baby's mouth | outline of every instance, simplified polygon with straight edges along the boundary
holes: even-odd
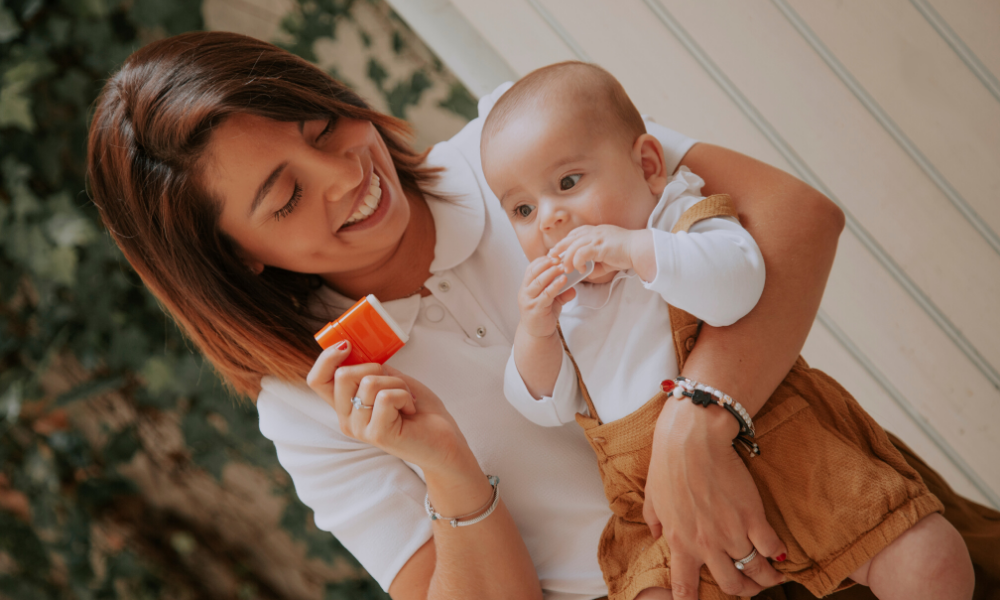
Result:
[[[356,212],[352,214],[342,227],[350,226],[363,221],[373,214],[380,204],[382,193],[380,186],[380,179],[373,171],[370,183],[369,189],[362,203]]]

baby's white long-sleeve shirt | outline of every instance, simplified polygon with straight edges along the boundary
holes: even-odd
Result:
[[[732,325],[756,305],[764,286],[765,273],[763,259],[757,244],[735,218],[710,218],[697,223],[687,232],[669,233],[685,211],[701,201],[702,179],[683,167],[671,179],[646,224],[652,233],[657,270],[655,279],[644,283],[633,270],[618,272],[609,284],[578,284],[576,298],[564,306],[559,322],[603,423],[622,418],[645,404],[659,389],[660,381],[678,376],[677,359],[672,340],[668,303],[713,326]],[[521,414],[538,425],[555,426],[573,421],[576,413],[586,411],[569,357],[565,353],[552,397],[535,398],[529,393],[517,369],[512,352],[505,371],[504,391],[508,400]]]

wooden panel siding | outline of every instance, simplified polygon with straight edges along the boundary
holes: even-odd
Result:
[[[1000,448],[1000,310],[1000,254],[995,235],[1000,226],[1000,121],[1000,103],[915,4],[923,0],[893,0],[877,6],[857,0],[816,4],[804,1],[632,0],[612,3],[600,0],[450,0],[452,5],[518,75],[559,60],[582,58],[601,64],[620,79],[640,109],[665,124],[697,138],[735,148],[798,175],[834,198],[850,216],[822,309],[826,325],[815,326],[804,352],[810,363],[837,376],[887,428],[899,433],[966,494],[1000,506],[1000,467],[992,458]],[[984,3],[935,1],[943,19],[956,17],[955,30],[991,69],[996,37],[981,33],[1000,31],[1000,12]],[[391,0],[392,4],[418,10],[421,0]]]

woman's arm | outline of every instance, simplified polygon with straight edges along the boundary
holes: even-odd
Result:
[[[705,381],[736,398],[753,414],[763,405],[787,374],[804,344],[817,312],[834,258],[839,236],[844,226],[844,214],[832,201],[797,178],[745,155],[716,146],[700,143],[690,150],[681,163],[705,179],[704,196],[727,192],[735,203],[743,226],[751,233],[763,254],[766,267],[766,284],[762,296],[753,311],[735,324],[723,329],[704,327],[684,369],[685,374],[698,381]]]
[[[820,302],[844,222],[843,214],[829,199],[796,178],[749,157],[715,146],[697,143],[681,162],[707,181],[703,194],[728,193],[735,203],[743,226],[753,235],[763,255],[767,274],[764,292],[754,310],[730,328],[704,328],[682,374],[722,390],[739,400],[753,414],[758,411],[788,372],[805,341]],[[655,536],[662,530],[671,549],[673,595],[676,600],[696,599],[699,567],[705,563],[725,593],[747,597],[781,581],[781,577],[763,557],[754,560],[740,573],[731,561],[746,556],[755,547],[762,556],[776,559],[786,550],[766,520],[758,491],[731,443],[739,428],[733,418],[720,407],[700,408],[689,402],[668,402],[657,421],[643,513]]]
[[[330,347],[321,354],[307,378],[308,385],[336,411],[342,433],[349,437],[372,445],[391,455],[420,467],[423,473],[429,497],[436,512],[447,517],[478,516],[493,496],[492,488],[456,423],[437,396],[419,382],[393,369],[376,364],[339,366],[351,352],[346,342],[342,348]],[[390,586],[390,595],[396,600],[470,598],[510,598],[541,599],[541,589],[531,558],[510,514],[501,500],[492,514],[472,526],[452,527],[448,521],[439,520],[432,523],[433,539],[418,550],[397,574]],[[360,400],[363,407],[354,407],[354,399]]]
[[[542,599],[541,590],[533,564],[510,514],[501,500],[495,511],[483,521],[469,527],[453,528],[447,521],[434,522],[434,537],[418,550],[397,574],[389,588],[389,593],[393,600],[412,600],[466,598],[511,598]],[[428,478],[428,488],[432,499],[451,496],[454,500],[447,510],[436,505],[434,509],[445,516],[467,514],[483,506],[484,502],[466,502],[464,498],[476,498],[480,481],[485,483],[486,479],[476,464],[477,478],[471,469],[467,469],[474,480],[453,483],[453,489],[445,489],[450,485]],[[485,487],[485,502],[489,502],[491,489],[488,483]]]

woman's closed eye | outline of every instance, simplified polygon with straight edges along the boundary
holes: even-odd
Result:
[[[279,221],[292,213],[302,196],[303,189],[296,180],[294,184],[293,192],[291,197],[285,205],[273,213],[275,221]]]
[[[297,205],[301,198],[303,193],[303,187],[296,181],[293,188],[293,192],[287,203],[272,214],[277,222],[290,215]],[[328,119],[325,128],[316,136],[315,143],[320,143],[332,132],[336,125],[337,121],[336,116]]]
[[[560,189],[563,191],[573,188],[579,181],[582,175],[578,174],[564,176],[560,181]]]
[[[327,122],[325,127],[319,134],[316,139],[316,143],[320,142],[334,129],[337,122],[337,117],[331,117]]]

